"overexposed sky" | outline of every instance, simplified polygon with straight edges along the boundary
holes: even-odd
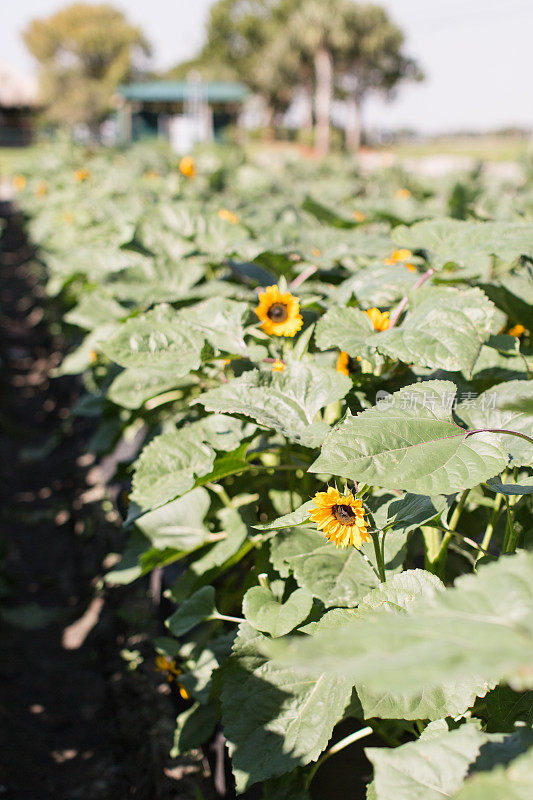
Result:
[[[406,34],[406,52],[419,60],[426,74],[426,81],[421,84],[407,84],[399,90],[393,102],[387,104],[378,99],[369,100],[364,111],[365,124],[391,128],[406,126],[425,132],[465,129],[481,130],[514,125],[533,127],[533,93],[531,43],[533,35],[533,0],[380,0]],[[167,68],[194,55],[203,42],[204,26],[211,0],[106,0],[124,11],[132,21],[141,26],[154,48],[153,68]],[[28,73],[35,69],[21,39],[20,33],[31,19],[49,15],[68,3],[57,0],[0,0],[0,60]]]

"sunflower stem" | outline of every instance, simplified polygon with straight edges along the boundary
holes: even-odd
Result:
[[[322,754],[308,772],[305,781],[305,789],[308,789],[316,773],[322,764],[331,756],[353,743],[373,733],[373,729],[369,726],[366,727],[347,736],[335,744]]]
[[[379,536],[379,532],[372,532],[371,535],[373,541],[376,558],[378,575],[379,579],[381,583],[385,583],[386,581],[384,560],[380,544]]]
[[[457,526],[467,498],[470,490],[468,489],[463,491],[460,496],[449,523],[447,531],[443,537],[439,550],[433,563],[434,568],[434,572],[438,577],[443,578],[447,555],[449,545],[452,539]]]

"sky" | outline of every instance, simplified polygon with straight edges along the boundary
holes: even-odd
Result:
[[[380,0],[392,18],[405,31],[405,51],[420,62],[427,78],[422,84],[404,84],[390,104],[374,97],[368,100],[363,111],[365,124],[382,128],[408,127],[426,133],[466,130],[480,131],[515,125],[533,128],[533,92],[531,46],[533,31],[533,0]],[[203,43],[205,25],[211,0],[106,0],[124,11],[131,21],[141,26],[154,50],[151,66],[156,69],[165,69],[194,55]],[[36,69],[21,39],[21,32],[31,19],[48,15],[67,4],[60,0],[0,0],[0,60],[28,74]]]

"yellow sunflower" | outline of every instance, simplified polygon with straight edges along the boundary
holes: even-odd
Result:
[[[25,176],[20,174],[13,177],[12,182],[13,188],[17,191],[23,190],[26,186],[27,181]]]
[[[74,180],[77,182],[84,182],[90,175],[90,171],[86,168],[80,168],[74,172]]]
[[[521,324],[516,324],[507,331],[507,334],[516,337],[520,338],[524,333],[525,331],[525,327]]]
[[[365,221],[366,217],[365,213],[361,211],[357,210],[353,212],[353,217],[355,221],[360,223],[361,222]]]
[[[408,261],[412,256],[412,252],[408,249],[403,248],[393,251],[390,257],[384,259],[384,263],[388,265],[393,265],[402,262]]]
[[[397,190],[395,194],[398,199],[408,199],[411,195],[411,193],[409,189],[403,188],[401,188]]]
[[[309,511],[310,518],[322,532],[328,540],[333,542],[337,548],[342,547],[353,546],[359,549],[363,543],[369,539],[368,524],[365,518],[365,511],[361,500],[354,497],[351,493],[343,494],[333,487],[328,487],[327,492],[317,492],[313,499],[316,507]]]
[[[389,328],[390,323],[389,316],[389,312],[381,312],[376,308],[371,308],[366,311],[372,322],[376,331],[383,331]]]
[[[185,177],[190,178],[195,177],[196,173],[196,168],[194,159],[190,156],[184,156],[180,161],[179,166],[179,170]]]
[[[182,698],[186,700],[190,699],[191,695],[183,684],[176,679],[182,674],[182,670],[177,667],[174,660],[162,654],[158,654],[155,659],[156,663],[156,670],[165,674],[169,683],[170,683],[175,679],[177,687]]]
[[[303,324],[302,318],[299,312],[299,300],[289,292],[281,293],[277,285],[272,285],[259,294],[259,304],[254,311],[261,321],[263,330],[269,335],[292,337],[299,331]]]
[[[225,208],[222,208],[217,212],[219,217],[220,218],[232,224],[238,224],[240,221],[240,217],[231,211]]]
[[[283,372],[285,367],[284,363],[279,359],[276,359],[272,364],[272,371],[275,372]]]
[[[355,365],[353,359],[349,356],[347,352],[341,351],[337,359],[336,366],[336,371],[347,376],[351,375],[355,370]],[[356,356],[357,361],[361,361],[361,356]]]

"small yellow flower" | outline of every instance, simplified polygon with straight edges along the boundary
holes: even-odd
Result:
[[[284,364],[281,360],[277,359],[272,363],[272,371],[275,372],[283,372],[285,368]]]
[[[518,338],[520,338],[524,333],[526,329],[525,328],[522,324],[516,324],[507,331],[508,335],[514,336]]]
[[[46,195],[47,191],[47,186],[45,181],[39,181],[36,186],[34,192],[36,197],[42,197]]]
[[[399,199],[408,199],[411,195],[411,191],[405,188],[401,188],[396,191],[395,196]]]
[[[89,353],[89,358],[91,363],[95,363],[98,359],[98,355],[96,351],[95,350],[91,350]]]
[[[177,667],[174,660],[162,654],[158,654],[155,659],[156,663],[156,669],[165,674],[169,683],[175,680],[180,695],[183,699],[187,700],[192,697],[184,685],[176,679],[182,674],[182,670]]]
[[[362,212],[356,209],[353,213],[353,217],[356,222],[364,222],[366,218],[366,215]]]
[[[179,166],[179,170],[185,177],[190,178],[195,177],[196,173],[196,168],[194,159],[190,156],[184,156],[180,161]]]
[[[311,250],[311,254],[316,257],[322,256],[321,255],[321,251],[319,248],[315,247],[314,246]]]
[[[26,187],[27,181],[25,175],[18,174],[13,177],[12,182],[13,188],[17,191],[21,191]]]
[[[289,292],[281,293],[277,285],[269,286],[264,292],[259,294],[259,304],[254,311],[261,321],[263,330],[269,335],[293,337],[299,331],[303,324],[302,318],[299,312],[299,300]]]
[[[74,220],[74,215],[70,212],[65,212],[62,216],[62,221],[68,224],[68,223],[72,223]]]
[[[352,493],[342,494],[336,489],[329,486],[326,492],[317,492],[313,498],[315,507],[308,512],[310,518],[323,533],[327,539],[335,544],[336,548],[341,547],[353,546],[359,549],[363,543],[369,539],[370,535],[367,529],[368,524],[365,518],[365,511],[361,500],[354,497]]]
[[[232,224],[238,224],[240,221],[240,217],[231,211],[227,209],[223,208],[218,211],[218,217]]]
[[[350,358],[347,352],[341,351],[337,359],[336,366],[336,371],[344,375],[349,376],[350,374]]]
[[[415,265],[411,263],[406,263],[405,266],[407,270],[413,273],[417,273],[417,269]]]
[[[412,258],[412,252],[407,249],[394,250],[390,257],[384,259],[384,263],[388,265],[393,265],[400,262],[405,262]]]
[[[152,170],[147,170],[144,174],[144,178],[148,180],[154,180],[158,178],[160,174],[156,171]]]
[[[90,175],[90,171],[86,168],[80,168],[74,172],[74,180],[77,182],[84,182]]]
[[[389,312],[381,312],[376,308],[371,308],[366,311],[372,322],[376,331],[383,331],[389,328],[390,323],[389,316]]]

